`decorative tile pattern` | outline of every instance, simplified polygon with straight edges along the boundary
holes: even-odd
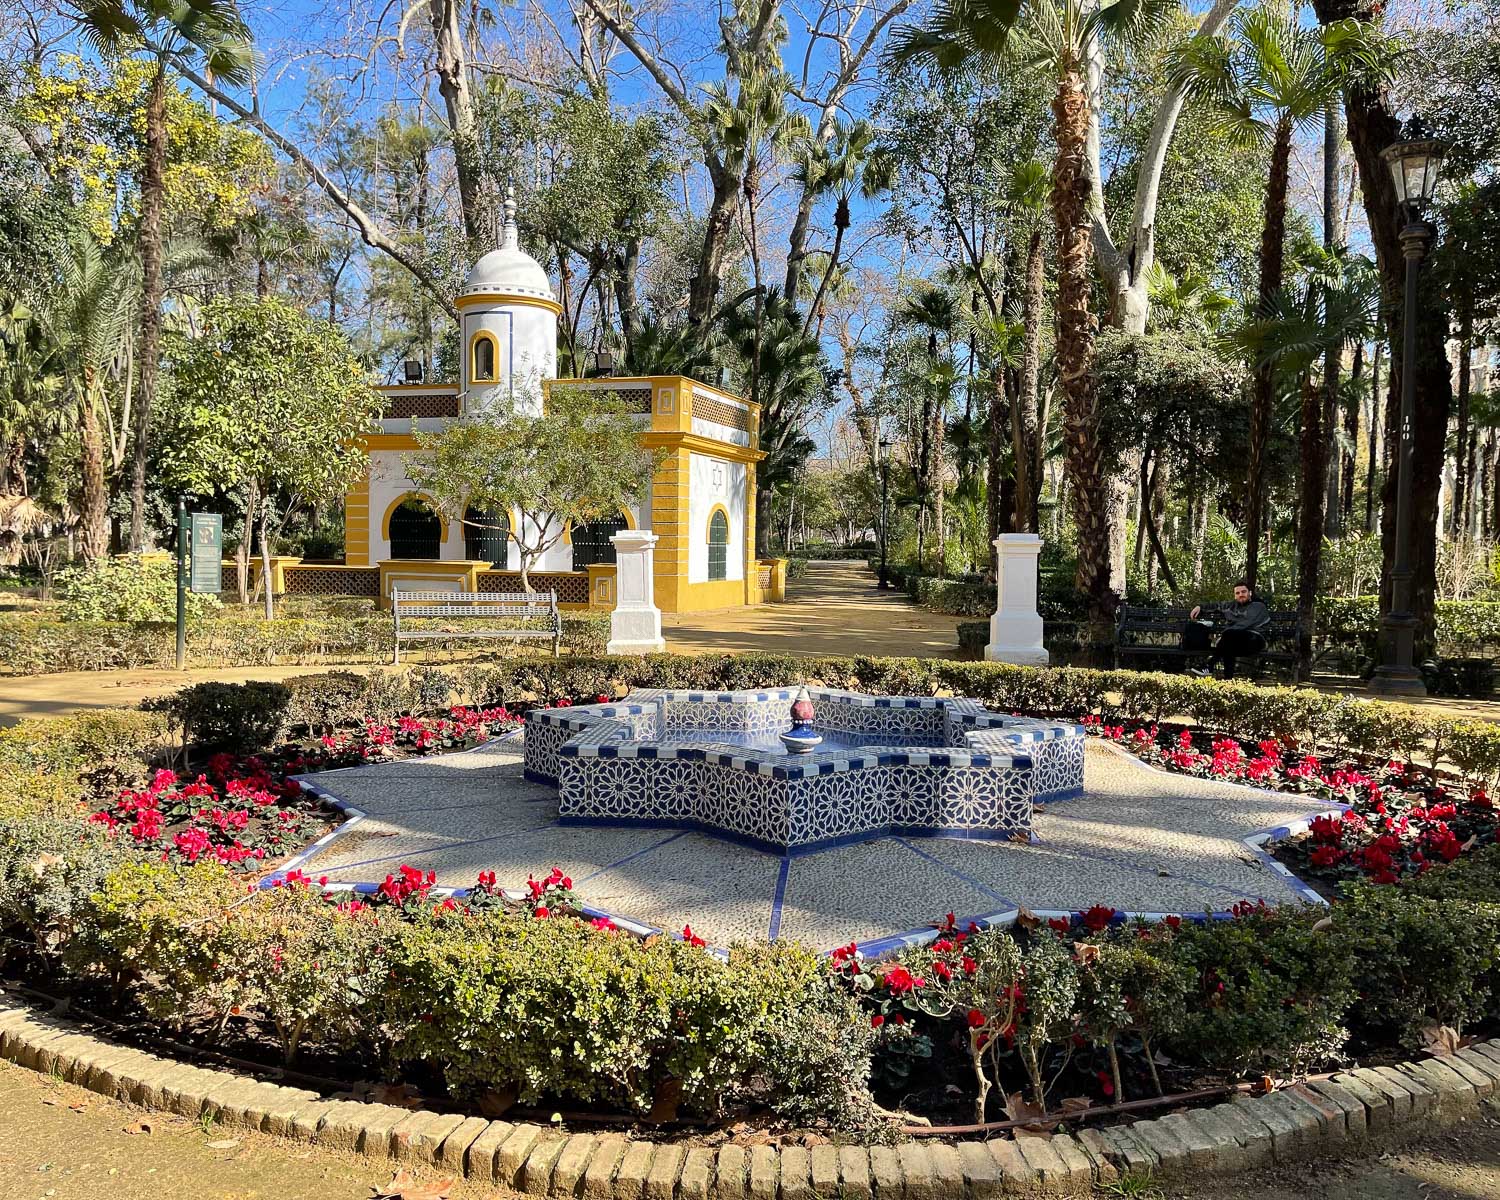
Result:
[[[845,744],[803,756],[732,744],[742,738],[769,737],[786,728],[795,688],[712,693],[641,689],[617,703],[534,711],[527,717],[526,775],[559,785],[559,818],[564,824],[652,826],[709,832],[777,853],[801,854],[892,833],[999,838],[1029,835],[1034,804],[1077,797],[1083,789],[1083,730],[1079,727],[994,714],[966,698],[872,696],[828,689],[809,689],[817,711],[815,727]]]

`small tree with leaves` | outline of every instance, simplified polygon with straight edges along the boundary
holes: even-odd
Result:
[[[469,510],[520,513],[510,532],[521,556],[521,588],[531,592],[530,572],[543,554],[561,540],[569,527],[611,516],[639,500],[654,473],[659,455],[640,445],[639,431],[630,412],[614,393],[556,385],[548,390],[542,407],[513,400],[498,401],[491,409],[463,417],[439,432],[415,433],[421,452],[404,458],[406,474],[451,521],[467,522]]]
[[[203,309],[200,337],[173,339],[168,348],[172,363],[170,409],[160,447],[163,475],[173,485],[194,493],[237,492],[243,496],[247,522],[240,563],[245,564],[253,528],[258,526],[264,579],[269,584],[272,543],[287,517],[300,506],[341,496],[368,467],[362,437],[373,430],[383,405],[340,331],[329,323],[313,319],[281,300],[223,299]],[[274,615],[269,586],[264,597],[267,617]]]

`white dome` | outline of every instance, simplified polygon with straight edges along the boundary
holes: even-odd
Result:
[[[469,295],[488,293],[515,294],[556,300],[546,272],[538,262],[519,248],[517,226],[515,220],[516,205],[512,194],[506,199],[504,233],[501,247],[482,256],[466,277],[464,292]]]

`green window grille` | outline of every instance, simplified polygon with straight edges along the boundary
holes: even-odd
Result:
[[[727,580],[727,566],[729,535],[729,522],[724,512],[716,510],[711,517],[709,525],[708,548],[708,580],[713,581]]]
[[[507,513],[484,510],[471,506],[465,512],[465,554],[468,559],[488,562],[492,569],[508,569],[508,551],[511,528]]]

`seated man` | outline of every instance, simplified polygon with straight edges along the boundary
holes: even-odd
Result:
[[[1270,614],[1266,605],[1256,597],[1248,583],[1243,580],[1235,585],[1233,602],[1207,606],[1223,613],[1225,624],[1217,644],[1205,667],[1192,669],[1191,673],[1200,676],[1209,676],[1216,661],[1223,664],[1225,678],[1234,678],[1237,657],[1258,655],[1265,648],[1266,642],[1262,631],[1269,624]],[[1190,613],[1190,618],[1196,620],[1205,606],[1195,606]]]

